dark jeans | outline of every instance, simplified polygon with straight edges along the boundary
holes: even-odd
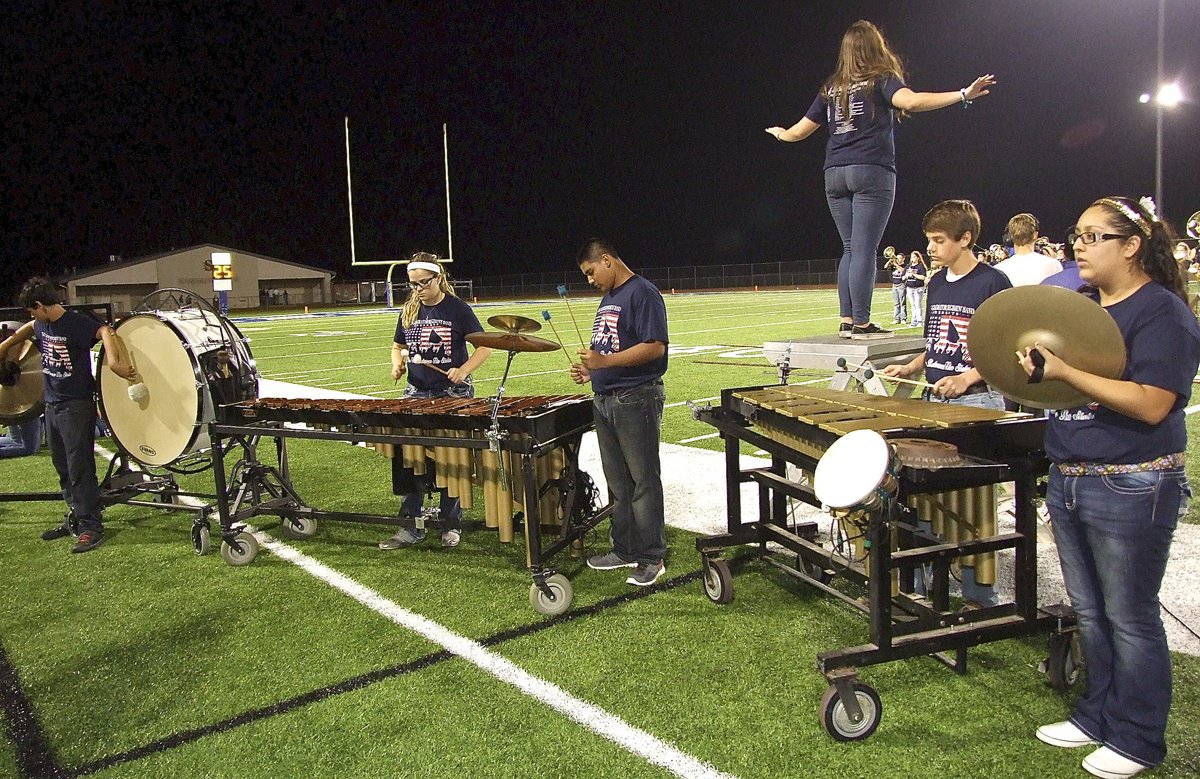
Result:
[[[843,253],[838,269],[840,317],[851,317],[856,324],[869,323],[876,270],[876,260],[879,246],[893,206],[896,184],[895,172],[878,165],[860,164],[829,168],[825,172],[825,189],[828,206],[843,243]]]
[[[9,426],[9,435],[0,437],[0,458],[5,458],[29,456],[37,453],[42,446],[42,419],[39,415],[27,421]]]
[[[649,563],[662,561],[666,553],[664,503],[659,454],[659,441],[665,393],[661,380],[607,395],[597,394],[594,399],[594,419],[603,469],[614,508],[610,533],[614,551],[626,560]]]
[[[411,469],[405,468],[406,483],[415,485],[415,489],[404,491],[400,510],[403,515],[414,517],[421,513],[424,497],[432,491],[439,493],[439,522],[441,531],[462,529],[462,512],[460,500],[456,497],[451,497],[446,488],[436,487],[436,470],[432,460],[426,459],[426,473],[419,475],[413,473]],[[417,390],[410,385],[405,389],[404,398],[424,398],[447,397],[469,398],[474,396],[473,384],[453,385],[443,392]],[[401,462],[398,450],[395,462]],[[396,475],[394,469],[394,482],[400,481]]]
[[[91,399],[46,403],[44,415],[47,441],[65,501],[76,517],[80,533],[87,531],[102,532],[101,497],[97,480],[94,448],[95,440],[96,406]]]
[[[1149,766],[1160,764],[1166,756],[1165,732],[1172,695],[1171,664],[1158,598],[1175,527],[1190,494],[1183,469],[1097,476],[1066,476],[1051,466],[1047,499],[1064,582],[1077,618],[1087,672],[1087,690],[1077,701],[1070,720],[1086,733],[1122,755]]]

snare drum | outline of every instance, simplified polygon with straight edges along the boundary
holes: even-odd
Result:
[[[896,494],[901,462],[894,448],[877,432],[870,430],[856,430],[845,435],[833,443],[820,459],[814,473],[814,491],[818,499],[830,509],[853,511],[872,511],[880,509]]]
[[[218,404],[257,398],[258,373],[246,338],[231,321],[214,312],[193,307],[133,313],[114,327],[148,394],[138,402],[129,397],[129,382],[105,369],[102,353],[97,373],[101,412],[120,447],[134,459],[148,466],[165,466],[210,447],[208,424],[216,419]]]

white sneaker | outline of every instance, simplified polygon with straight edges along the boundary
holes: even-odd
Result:
[[[461,538],[461,531],[453,529],[441,532],[441,542],[443,547],[452,548],[456,547],[459,545]]]
[[[1125,757],[1106,746],[1104,746],[1090,754],[1083,760],[1082,767],[1092,775],[1106,779],[1126,779],[1133,776],[1150,767]]]
[[[1071,722],[1067,720],[1039,727],[1036,732],[1036,737],[1043,742],[1057,747],[1072,748],[1095,745],[1099,746],[1100,742],[1093,739]]]

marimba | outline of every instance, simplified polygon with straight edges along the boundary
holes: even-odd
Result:
[[[718,428],[725,443],[728,532],[696,540],[703,564],[705,593],[716,603],[728,602],[733,596],[730,568],[720,555],[725,548],[754,543],[758,558],[867,614],[871,643],[818,654],[818,668],[831,683],[820,707],[825,730],[841,741],[867,738],[879,724],[881,705],[877,692],[857,679],[857,667],[930,654],[962,673],[966,670],[966,648],[983,643],[1042,632],[1051,633],[1051,654],[1047,667],[1052,682],[1061,688],[1074,681],[1073,614],[1064,606],[1036,606],[1036,481],[1049,468],[1041,447],[1045,418],[963,406],[800,386],[778,386],[722,390],[720,407],[696,409],[693,416]],[[839,514],[842,529],[858,539],[852,548],[830,549],[818,542],[815,522],[790,523],[786,504],[789,497],[819,507],[810,479],[824,453],[843,436],[857,430],[876,430],[899,454],[899,464],[889,476],[895,481],[896,499]],[[1002,549],[1014,549],[1015,600],[979,610],[951,611],[949,592],[951,563],[975,564],[982,581],[994,573],[993,554]],[[996,531],[994,486],[1012,481],[1015,486],[1015,532]],[[759,518],[743,524],[740,487],[748,481],[759,485]],[[768,468],[741,470],[739,460],[742,441],[770,454]],[[914,594],[914,574],[925,567],[933,571],[926,598]],[[790,462],[808,477],[789,481],[786,467]],[[853,589],[866,586],[865,604]],[[932,523],[934,533],[922,528],[921,522]],[[848,468],[847,480],[861,476]]]
[[[485,526],[498,529],[501,541],[512,541],[516,525],[524,528],[527,565],[533,575],[530,602],[540,613],[557,614],[569,608],[573,591],[566,577],[545,566],[543,560],[568,547],[579,548],[581,536],[609,515],[612,506],[599,507],[599,495],[589,476],[577,467],[581,436],[593,427],[591,398],[587,394],[503,398],[499,403],[489,398],[317,399],[262,398],[224,406],[220,423],[211,425],[222,533],[228,543],[222,546],[222,554],[231,565],[249,564],[258,551],[252,535],[240,532],[238,526],[259,513],[281,516],[285,534],[302,538],[316,533],[316,520],[323,519],[415,526],[425,520],[314,510],[299,497],[288,472],[285,439],[294,438],[362,443],[420,473],[433,461],[437,486],[444,487],[468,509],[473,506],[475,487],[481,487],[484,503]],[[223,455],[232,444],[245,451],[244,460],[232,470],[236,480],[230,489],[225,483]],[[276,440],[278,466],[271,467],[257,461],[256,446],[262,436]],[[553,526],[556,539],[544,546],[541,526]]]

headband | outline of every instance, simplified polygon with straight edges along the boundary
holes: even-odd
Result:
[[[1114,198],[1105,197],[1095,202],[1106,205],[1116,210],[1133,222],[1146,237],[1150,237],[1152,230],[1152,221],[1154,221],[1153,208],[1147,208],[1152,218],[1149,220],[1127,204]]]
[[[437,275],[441,275],[444,271],[437,263],[415,260],[409,262],[407,265],[407,269],[413,269],[426,270]]]

